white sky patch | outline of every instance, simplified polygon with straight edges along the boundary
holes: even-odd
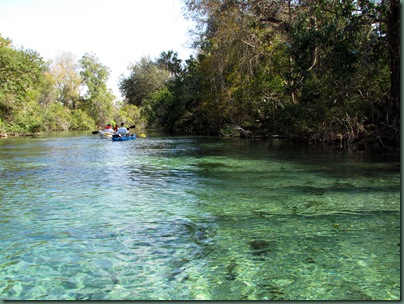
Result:
[[[112,70],[108,84],[116,96],[120,98],[120,93],[118,87],[118,77],[123,74],[127,76],[129,72],[127,68],[129,64],[137,61],[143,56],[149,56],[153,59],[159,56],[161,52],[171,50],[178,52],[179,57],[184,60],[194,53],[189,47],[190,42],[188,32],[193,27],[191,22],[187,21],[183,18],[181,0],[0,0],[0,32],[3,37],[10,38],[15,46],[36,50],[46,60],[52,60],[59,54],[65,52],[72,52],[79,60],[86,52],[95,54],[99,59],[101,63]]]

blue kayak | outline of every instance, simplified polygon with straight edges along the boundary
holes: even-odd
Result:
[[[136,139],[136,134],[133,134],[129,136],[125,136],[113,135],[112,138],[113,141],[123,141]]]

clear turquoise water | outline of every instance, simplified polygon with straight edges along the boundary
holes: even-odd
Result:
[[[129,142],[112,142],[87,133],[63,133],[48,137],[4,139],[0,141],[0,225],[0,299],[19,300],[65,300],[69,299],[116,300],[186,300],[201,299],[224,300],[400,300],[400,162],[379,161],[362,153],[341,152],[278,141],[274,142],[194,137],[172,137],[154,136]]]

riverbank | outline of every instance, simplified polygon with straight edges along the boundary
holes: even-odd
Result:
[[[394,155],[400,153],[400,143],[395,133],[394,135],[389,137],[385,136],[379,136],[376,134],[370,134],[353,137],[339,133],[332,134],[322,139],[320,137],[312,136],[300,136],[273,134],[268,134],[267,132],[260,130],[256,131],[246,130],[237,125],[227,125],[219,131],[219,136],[224,137],[236,137],[252,139],[277,139],[288,140],[296,142],[306,142],[315,145],[325,145],[335,149],[357,151],[371,151],[377,153],[388,153]]]
[[[230,138],[239,138],[251,140],[280,140],[301,143],[306,143],[313,146],[322,146],[337,150],[341,150],[357,152],[370,152],[387,158],[393,160],[400,160],[400,147],[394,139],[384,138],[376,135],[370,136],[356,140],[352,140],[339,134],[326,140],[321,140],[314,138],[281,135],[275,134],[270,134],[260,131],[253,132],[253,131],[246,130],[236,125],[227,125],[220,130],[219,134],[210,136]],[[73,130],[71,131],[58,131],[46,132],[24,133],[12,132],[0,134],[0,140],[12,137],[25,137],[44,136],[50,133],[56,134],[62,132],[90,132],[90,130]],[[160,134],[166,134],[164,131],[160,131],[156,129],[150,129],[149,132]],[[188,134],[184,134],[183,135],[188,136]]]
[[[41,132],[31,133],[17,133],[11,132],[13,133],[0,133],[0,140],[1,138],[18,137],[29,137],[38,136],[42,134]]]

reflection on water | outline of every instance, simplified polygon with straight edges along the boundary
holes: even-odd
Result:
[[[128,142],[113,142],[82,133],[66,133],[60,136],[0,140],[0,223],[2,227],[0,255],[0,298],[14,300],[36,299],[121,300],[207,299],[220,300],[398,300],[400,296],[400,177],[399,163],[378,161],[365,155],[310,147],[277,141],[270,142],[196,137],[151,137]]]

